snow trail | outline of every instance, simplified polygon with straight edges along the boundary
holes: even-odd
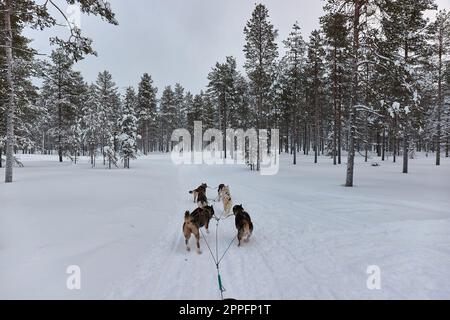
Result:
[[[229,184],[234,204],[242,204],[254,221],[254,232],[249,242],[238,248],[236,240],[220,264],[225,298],[246,299],[311,299],[450,298],[450,200],[448,193],[450,182],[445,178],[450,172],[450,161],[446,161],[437,169],[430,159],[420,158],[411,162],[411,175],[400,175],[401,164],[383,163],[379,168],[357,161],[356,188],[343,188],[344,167],[333,167],[329,160],[321,157],[319,165],[312,165],[310,157],[299,157],[299,166],[291,167],[289,158],[283,157],[279,175],[264,177],[239,166],[174,166],[166,155],[152,155],[132,162],[130,170],[91,169],[87,163],[58,165],[47,158],[22,157],[26,167],[17,171],[17,182],[11,185],[0,185],[0,191],[5,200],[1,211],[0,268],[0,297],[77,299],[82,298],[184,299],[220,299],[216,269],[203,238],[201,242],[202,255],[186,251],[182,231],[184,211],[196,208],[188,191],[204,182],[214,187],[222,183]],[[67,290],[65,268],[71,264],[79,264],[83,273],[83,288],[78,292]],[[236,233],[234,217],[219,222],[219,257]],[[382,290],[368,290],[366,268],[371,265],[378,265],[382,273]],[[204,234],[214,251],[215,247],[215,221],[211,220],[211,234]],[[216,198],[216,190],[207,189],[208,199]],[[217,213],[222,211],[222,203],[213,203]],[[191,238],[191,248],[195,248],[195,240]]]

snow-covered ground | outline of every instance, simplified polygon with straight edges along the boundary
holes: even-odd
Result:
[[[213,187],[223,182],[230,185],[234,202],[243,204],[254,220],[253,238],[238,249],[235,242],[221,264],[221,271],[226,297],[241,299],[291,299],[318,298],[323,299],[378,298],[450,298],[450,160],[444,158],[442,167],[434,167],[432,158],[421,156],[410,163],[411,174],[401,174],[401,163],[384,162],[377,168],[357,160],[354,188],[343,188],[345,166],[332,166],[330,159],[323,157],[318,165],[314,165],[311,158],[301,156],[298,166],[291,166],[289,157],[283,157],[280,172],[274,176],[261,176],[241,166],[174,166],[167,155],[154,155],[131,162],[131,170],[91,168],[85,159],[81,164],[59,163],[51,156],[23,156],[24,168],[16,168],[14,184],[0,184],[0,298],[56,298],[219,299],[215,267],[204,241],[200,241],[203,254],[186,251],[181,229],[184,211],[195,207],[187,191],[204,181]],[[231,218],[220,222],[218,238],[221,252],[235,235],[234,222]],[[66,286],[66,267],[77,264],[81,269],[81,290],[68,290]],[[369,290],[366,285],[369,265],[378,265],[381,271],[381,290]],[[207,240],[215,247],[215,221]],[[210,199],[216,195],[215,191],[208,189]],[[0,181],[5,178],[1,170]]]

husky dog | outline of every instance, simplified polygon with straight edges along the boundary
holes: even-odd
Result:
[[[233,208],[233,212],[235,216],[235,225],[238,231],[237,237],[238,239],[238,246],[242,245],[241,244],[241,240],[244,239],[245,242],[248,242],[253,230],[253,225],[251,221],[251,219],[249,215],[243,208],[242,204],[240,205],[235,205]]]
[[[206,196],[206,193],[202,192],[198,192],[197,200],[197,204],[199,208],[205,208],[203,207],[208,206],[208,200]]]
[[[218,188],[218,196],[217,201],[218,201],[222,200],[223,206],[223,215],[227,216],[228,215],[229,215],[232,208],[233,207],[232,202],[230,190],[229,186],[223,185],[225,184],[220,184]]]
[[[208,233],[210,233],[208,229],[210,220],[214,214],[214,210],[213,206],[206,206],[203,208],[197,208],[191,213],[188,211],[186,211],[184,216],[183,233],[185,238],[185,242],[187,251],[191,251],[188,243],[192,233],[195,235],[197,247],[197,251],[199,254],[201,253],[200,248],[200,241],[199,243],[200,235],[200,228],[204,226]]]
[[[218,195],[216,201],[220,201],[221,199],[222,192],[225,187],[226,187],[225,184],[220,184],[218,187]]]
[[[223,215],[226,216],[230,215],[230,212],[233,206],[231,196],[229,192],[225,192],[221,197],[222,198],[223,208]]]
[[[201,192],[202,193],[205,195],[206,198],[206,191],[207,185],[206,183],[202,183],[199,187],[193,190],[189,191],[189,194],[193,194],[193,202],[196,203],[197,201],[198,196]]]

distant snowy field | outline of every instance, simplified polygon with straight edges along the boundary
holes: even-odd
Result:
[[[131,170],[91,168],[85,159],[78,165],[56,162],[56,157],[21,155],[25,168],[15,168],[15,183],[7,185],[0,182],[0,298],[48,298],[219,299],[215,267],[203,239],[201,243],[203,253],[186,252],[181,230],[184,210],[195,208],[187,191],[203,181],[214,187],[221,183],[230,184],[234,204],[242,203],[254,220],[254,233],[251,241],[238,248],[235,242],[223,260],[221,268],[226,297],[238,299],[381,299],[450,298],[450,160],[445,158],[441,167],[434,167],[433,158],[420,155],[410,163],[410,175],[401,174],[401,162],[394,164],[389,160],[375,168],[359,159],[355,169],[355,188],[344,188],[345,166],[333,166],[329,158],[321,158],[319,165],[313,165],[312,158],[301,156],[297,167],[290,165],[291,158],[283,156],[279,175],[261,176],[241,166],[174,166],[167,155],[154,155],[131,162]],[[66,267],[77,264],[81,269],[81,290],[68,290],[66,286]],[[219,245],[222,251],[235,234],[234,222],[232,218],[221,222],[219,229]],[[368,290],[366,269],[371,265],[378,265],[381,271],[381,290]],[[215,221],[207,240],[214,246]],[[208,188],[208,197],[213,198],[217,193]],[[4,169],[0,173],[0,181],[4,179]]]

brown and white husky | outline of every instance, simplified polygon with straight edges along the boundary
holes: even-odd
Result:
[[[190,252],[189,239],[193,233],[196,239],[197,251],[199,254],[201,253],[200,248],[200,228],[205,226],[206,231],[209,232],[208,227],[209,227],[209,223],[211,219],[214,215],[214,208],[211,206],[206,206],[203,208],[197,208],[191,213],[188,211],[185,212],[184,219],[183,228],[183,232],[185,239],[186,249]]]
[[[248,242],[251,235],[252,235],[253,229],[253,225],[251,219],[249,215],[243,208],[242,203],[241,205],[237,205],[233,207],[233,212],[235,216],[235,225],[237,229],[238,233],[237,235],[238,241],[238,246],[242,245],[241,244],[241,240]]]
[[[227,217],[230,213],[233,206],[232,201],[230,190],[229,186],[223,185],[225,184],[220,184],[218,188],[218,196],[217,201],[222,201],[223,205],[223,215]]]
[[[193,190],[189,191],[190,192],[188,193],[193,195],[193,202],[196,203],[198,198],[198,196],[201,192],[202,193],[205,195],[206,198],[206,193],[207,185],[206,183],[202,183],[200,186]]]

